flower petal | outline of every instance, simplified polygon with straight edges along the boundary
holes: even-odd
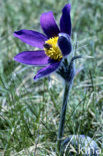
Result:
[[[58,44],[59,47],[61,51],[63,56],[65,56],[69,54],[72,50],[72,46],[70,36],[68,34],[64,33],[59,33]]]
[[[60,62],[56,62],[58,63],[54,63],[47,66],[39,70],[34,78],[34,80],[36,80],[43,77],[47,76],[56,70],[60,64]]]
[[[60,32],[55,20],[53,15],[52,11],[48,11],[50,12],[44,13],[42,14],[40,18],[40,23],[42,28],[44,32],[47,36],[49,38],[59,35],[57,34]]]
[[[26,30],[25,29],[18,31],[14,32],[14,36],[18,38],[22,41],[32,46],[40,48],[43,48],[43,45],[47,39],[47,37],[40,33],[35,31],[30,30]]]
[[[47,56],[46,55],[44,51],[42,50],[40,51],[25,51],[18,54],[14,57],[14,60],[21,63],[30,65],[34,65],[38,66],[43,65],[47,65],[49,62],[49,57]]]
[[[60,21],[60,31],[68,34],[71,35],[71,28],[72,30],[71,21],[70,13],[71,5],[70,4],[66,4],[63,9],[62,11],[62,15]]]

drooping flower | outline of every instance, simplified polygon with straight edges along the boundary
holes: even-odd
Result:
[[[25,51],[18,54],[14,57],[14,60],[21,63],[30,65],[39,66],[45,66],[37,72],[36,77],[35,75],[34,80],[36,80],[45,76],[47,76],[58,69],[63,58],[71,52],[71,44],[70,40],[71,32],[71,25],[70,10],[71,6],[70,4],[66,4],[63,9],[62,11],[62,15],[60,19],[60,30],[59,27],[57,25],[53,15],[52,11],[47,12],[42,14],[40,18],[40,23],[42,28],[45,35],[42,34],[38,32],[31,30],[25,30],[25,29],[18,31],[14,32],[14,36],[18,38],[22,41],[34,47],[36,47],[41,49],[43,50],[31,51]]]

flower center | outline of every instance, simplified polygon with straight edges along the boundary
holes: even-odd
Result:
[[[59,48],[57,43],[58,39],[58,37],[55,37],[51,38],[49,40],[45,41],[44,48],[45,54],[51,58],[52,59],[60,61],[62,58],[63,57],[61,52]]]

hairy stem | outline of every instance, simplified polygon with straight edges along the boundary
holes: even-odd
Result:
[[[65,89],[64,94],[62,107],[61,112],[60,121],[59,125],[58,138],[58,149],[60,152],[60,148],[63,135],[64,131],[65,117],[67,105],[68,98],[70,89],[69,83],[68,85],[65,81]]]
[[[65,80],[65,87],[63,99],[62,109],[61,110],[60,121],[59,125],[58,138],[57,146],[59,153],[61,150],[61,145],[62,139],[64,132],[65,118],[67,106],[67,104],[69,96],[70,90],[72,86],[73,81],[75,73],[75,66],[73,61],[77,58],[74,58],[73,60],[73,57],[69,65],[69,70],[68,81]]]

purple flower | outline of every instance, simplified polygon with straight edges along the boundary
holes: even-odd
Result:
[[[34,47],[36,47],[44,50],[30,51],[25,51],[20,53],[14,57],[14,60],[21,63],[30,65],[39,66],[45,66],[37,72],[36,77],[35,75],[34,80],[36,80],[45,76],[47,76],[58,69],[63,58],[71,52],[71,45],[70,41],[71,31],[71,25],[70,10],[71,6],[70,4],[66,4],[63,9],[62,11],[62,15],[60,19],[60,30],[58,27],[54,18],[52,11],[47,12],[42,14],[40,18],[40,23],[44,33],[46,34],[44,35],[38,32],[31,30],[25,30],[25,29],[18,31],[14,32],[14,36],[18,38],[22,41]]]

